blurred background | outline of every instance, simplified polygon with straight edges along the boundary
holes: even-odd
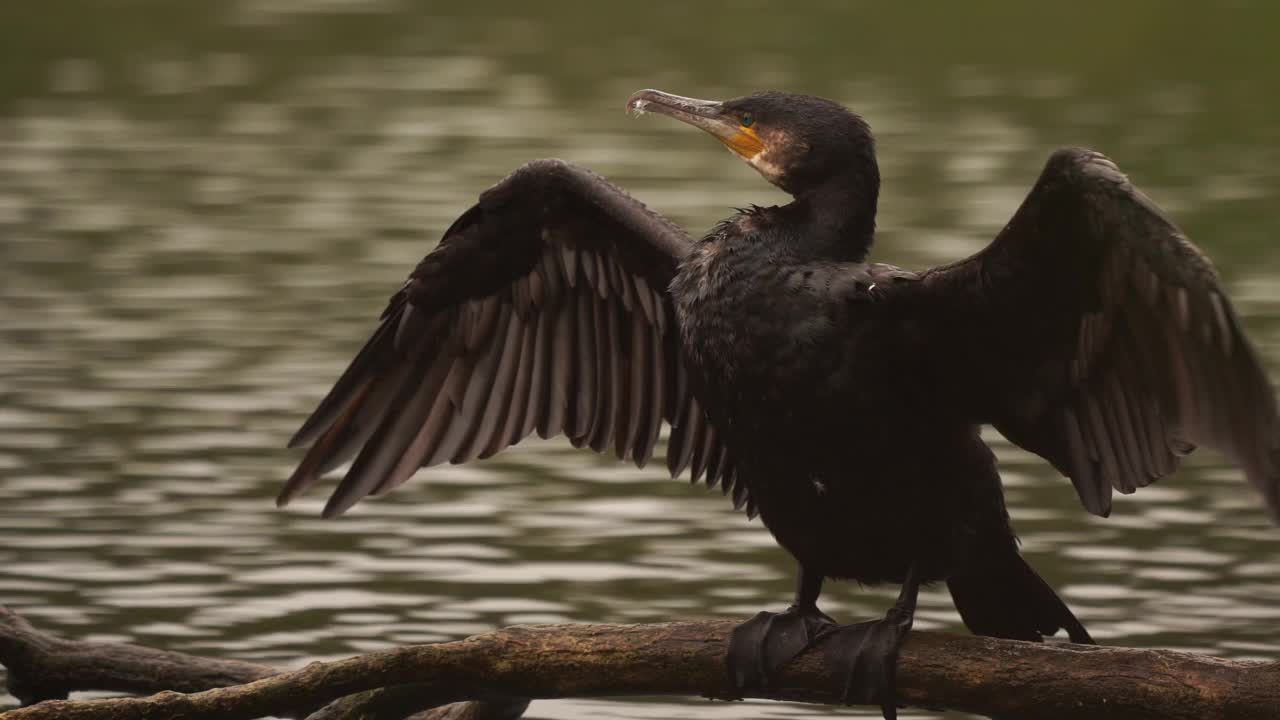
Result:
[[[334,522],[317,519],[323,491],[280,511],[271,500],[298,456],[282,446],[365,339],[386,298],[475,195],[526,160],[553,155],[595,168],[697,233],[745,203],[775,204],[784,198],[704,134],[659,118],[627,118],[622,102],[639,87],[717,98],[773,87],[836,97],[864,115],[877,133],[884,181],[876,258],[918,269],[980,249],[1010,216],[1056,145],[1085,144],[1110,154],[1213,258],[1273,372],[1280,359],[1280,94],[1275,92],[1280,4],[1115,2],[1091,10],[1008,1],[968,4],[697,2],[410,2],[406,0],[53,0],[0,3],[0,600],[44,628],[68,635],[293,665],[401,644],[452,639],[511,623],[738,618],[790,602],[792,564],[757,521],[749,523],[718,494],[575,450],[562,441],[529,443],[485,463],[437,469]],[[991,432],[1026,553],[1102,643],[1179,648],[1238,658],[1280,658],[1280,538],[1237,470],[1202,452],[1175,478],[1119,501],[1109,521],[1086,515],[1068,481]],[[534,718],[786,717],[857,712],[771,703],[568,700],[533,704]],[[848,621],[881,615],[897,590],[835,585],[823,595],[827,612]],[[917,627],[960,628],[944,589],[925,593]]]

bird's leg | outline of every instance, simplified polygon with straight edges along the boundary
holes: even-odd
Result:
[[[816,641],[819,636],[838,627],[834,621],[818,609],[816,602],[822,588],[823,576],[801,567],[794,603],[782,613],[762,612],[733,630],[730,637],[726,662],[731,685],[739,694],[748,689],[766,690],[779,670]]]
[[[824,630],[818,641],[822,647],[828,672],[834,677],[843,679],[839,698],[847,704],[879,704],[886,720],[896,720],[897,699],[895,686],[896,664],[900,644],[912,626],[920,583],[915,566],[909,570],[897,601],[883,619]]]

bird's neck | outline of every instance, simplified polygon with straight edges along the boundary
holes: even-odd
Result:
[[[829,179],[819,185],[796,194],[789,208],[805,226],[803,236],[813,251],[827,258],[856,262],[863,261],[870,249],[874,239],[879,183],[878,175],[852,171]]]

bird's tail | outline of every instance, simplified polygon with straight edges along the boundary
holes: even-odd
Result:
[[[1094,644],[1088,632],[1054,591],[1023,558],[1011,540],[1007,545],[982,553],[974,563],[946,581],[954,602],[965,624],[974,634],[986,636],[1037,642],[1064,629],[1073,643]],[[1010,716],[1001,716],[991,720],[1021,720]]]
[[[1021,556],[1011,542],[1007,547],[985,553],[964,571],[948,579],[947,584],[956,607],[966,626],[976,635],[1037,642],[1064,629],[1073,643],[1094,644],[1088,632],[1054,591]]]

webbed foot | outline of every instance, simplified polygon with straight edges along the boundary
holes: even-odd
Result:
[[[842,679],[842,684],[838,690],[840,700],[846,704],[861,704],[880,705],[885,720],[897,720],[896,667],[899,648],[912,625],[912,613],[895,606],[885,617],[879,620],[825,629],[817,640],[823,651],[827,670],[833,677]]]
[[[732,687],[741,695],[746,689],[764,690],[768,688],[779,670],[826,633],[837,631],[840,627],[814,605],[793,605],[782,613],[762,612],[731,631],[726,662]]]

